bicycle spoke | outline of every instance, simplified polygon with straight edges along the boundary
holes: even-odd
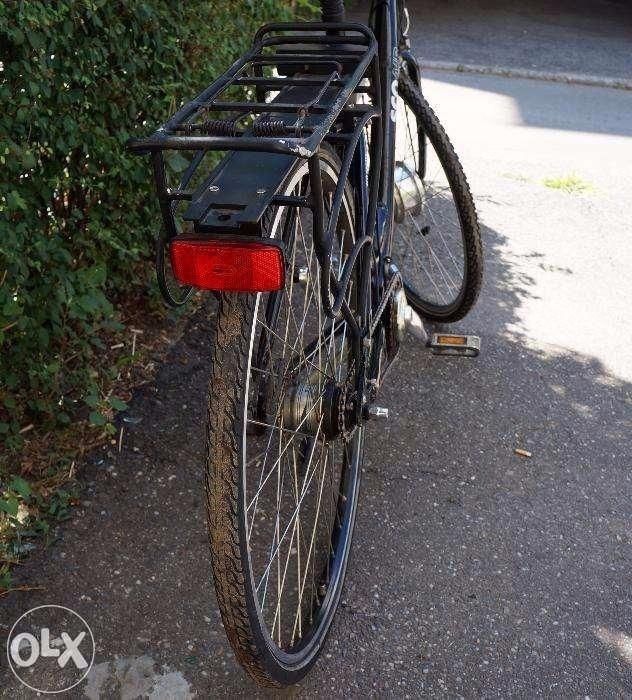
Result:
[[[447,170],[445,149],[441,146],[441,151],[435,150],[437,134],[424,134],[419,131],[418,117],[413,108],[400,97],[400,108],[403,112],[404,138],[398,149],[403,146],[403,153],[396,155],[396,161],[413,164],[424,179],[416,184],[421,187],[422,195],[419,199],[418,208],[406,212],[405,220],[396,226],[394,237],[394,258],[400,256],[402,272],[408,289],[414,293],[413,297],[429,304],[447,307],[458,299],[465,282],[465,246],[463,227]],[[420,143],[424,144],[422,165]]]
[[[427,276],[431,283],[434,287],[438,295],[444,303],[446,303],[445,298],[439,289],[432,276],[428,271],[423,263],[420,258],[408,236],[404,235],[403,228],[400,231],[402,236],[407,243],[410,251],[417,262],[419,268],[421,272]]]
[[[314,243],[313,228],[306,218],[308,212],[302,211],[295,216],[283,214],[277,221],[288,245],[288,283],[284,289],[261,297],[253,322],[253,356],[259,358],[259,365],[251,360],[249,371],[252,378],[249,405],[245,410],[244,425],[248,429],[244,443],[245,485],[244,512],[247,543],[258,604],[269,634],[279,648],[291,649],[312,632],[321,599],[318,588],[324,576],[329,581],[331,559],[336,556],[335,534],[347,507],[341,502],[346,450],[334,448],[334,442],[323,435],[325,413],[332,410],[324,399],[336,382],[345,381],[351,347],[346,321],[342,318],[332,321],[324,312],[321,293],[321,276]],[[332,254],[332,269],[339,278],[344,264],[343,241],[337,239]],[[333,179],[325,196],[326,217],[330,214],[335,184]],[[352,310],[356,284],[352,278],[346,301]],[[353,234],[353,229],[346,223],[336,232],[340,237]]]
[[[323,397],[325,392],[322,392],[314,406],[307,411],[298,425],[296,430],[292,431],[293,435],[292,439],[288,442],[273,465],[257,491],[254,497],[247,506],[246,511],[248,512],[255,503],[257,496],[261,491],[274,471],[278,466],[282,457],[284,456],[297,434],[298,428],[305,424],[313,411],[315,411],[318,405],[318,401]]]
[[[295,635],[298,627],[298,634],[300,639],[302,633],[301,626],[301,607],[304,588],[309,569],[309,562],[311,558],[320,509],[321,504],[325,470],[327,462],[327,452],[325,452],[325,457],[322,463],[322,471],[319,488],[315,519],[310,540],[309,550],[307,556],[307,565],[305,569],[305,573],[300,582],[299,597],[292,633],[291,645],[294,644]]]
[[[289,522],[272,554],[269,562],[259,582],[256,587],[257,592],[267,574],[269,573],[272,561],[279,551],[281,543],[283,542],[290,528],[298,514],[301,506],[317,467],[316,465],[312,470],[311,473],[308,471],[305,478],[307,482],[303,487],[295,508]],[[310,455],[309,465],[311,462],[316,442],[315,440]]]

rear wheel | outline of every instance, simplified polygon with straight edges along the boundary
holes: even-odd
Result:
[[[418,88],[403,70],[400,76],[396,158],[396,220],[393,237],[393,257],[402,271],[408,302],[422,315],[431,320],[450,322],[464,317],[475,303],[481,287],[483,267],[482,247],[477,216],[472,196],[460,162],[442,126]]]
[[[285,239],[288,273],[284,290],[258,295],[224,294],[220,300],[215,339],[208,412],[207,509],[214,579],[224,627],[239,661],[257,683],[279,687],[300,681],[318,657],[331,624],[341,593],[354,524],[361,464],[363,428],[351,426],[346,409],[353,400],[351,384],[352,366],[350,336],[345,320],[332,322],[324,315],[311,223],[306,211],[281,206],[268,213],[268,236]],[[354,241],[353,196],[345,192],[331,267],[339,272]],[[341,164],[332,152],[322,148],[321,165],[325,203],[331,203]],[[284,195],[310,195],[306,161],[301,162],[289,181]],[[347,299],[351,309],[357,308],[357,284],[352,279]]]

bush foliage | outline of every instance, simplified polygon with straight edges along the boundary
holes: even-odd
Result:
[[[149,161],[128,155],[122,146],[130,136],[148,133],[185,99],[193,96],[245,49],[256,26],[273,18],[287,17],[293,9],[281,0],[191,0],[182,3],[171,0],[57,0],[53,2],[25,0],[0,4],[0,190],[0,439],[10,451],[20,447],[20,429],[31,423],[48,429],[73,420],[78,411],[94,408],[103,371],[102,339],[116,322],[116,301],[147,287],[158,218],[151,189]]]

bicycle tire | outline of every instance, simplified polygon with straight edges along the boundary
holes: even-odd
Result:
[[[445,304],[438,304],[424,297],[418,290],[406,269],[402,270],[408,301],[419,314],[432,321],[443,322],[452,322],[463,319],[475,304],[481,289],[483,276],[483,254],[479,223],[473,198],[461,164],[447,135],[439,120],[417,86],[403,70],[399,79],[398,88],[400,96],[417,120],[417,128],[433,148],[440,162],[449,186],[458,215],[463,245],[464,270],[460,290],[453,300]],[[398,234],[398,228],[395,224],[394,239]]]
[[[296,651],[284,650],[274,642],[275,625],[270,635],[254,574],[252,545],[248,539],[248,527],[251,532],[255,524],[248,521],[246,458],[249,379],[254,349],[258,309],[264,296],[249,294],[221,294],[213,341],[213,352],[208,406],[207,455],[205,478],[207,513],[213,574],[218,604],[227,636],[239,662],[247,672],[260,686],[281,687],[297,683],[317,660],[327,637],[341,594],[354,525],[362,461],[363,428],[357,428],[352,439],[352,456],[345,468],[350,471],[344,491],[344,511],[336,544],[335,580],[324,596],[318,626],[304,646],[297,644]],[[337,180],[341,162],[332,151],[323,147],[321,160]],[[349,208],[353,207],[351,192],[346,192],[346,202]],[[306,161],[300,161],[296,169],[306,168]],[[255,502],[253,521],[257,511]]]

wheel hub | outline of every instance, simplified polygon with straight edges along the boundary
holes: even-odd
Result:
[[[349,378],[343,382],[327,381],[323,387],[308,383],[297,383],[287,391],[283,405],[283,419],[285,428],[315,435],[320,429],[327,440],[334,440],[340,437],[347,438],[355,426],[355,402]]]
[[[394,182],[394,218],[397,223],[402,223],[408,211],[414,216],[418,216],[421,212],[424,195],[423,188],[423,184],[417,172],[413,169],[403,162],[398,162],[395,167]]]
[[[286,428],[296,430],[310,434],[316,434],[319,426],[323,411],[323,399],[319,397],[318,386],[308,383],[296,383],[288,389],[283,402],[283,423]]]

